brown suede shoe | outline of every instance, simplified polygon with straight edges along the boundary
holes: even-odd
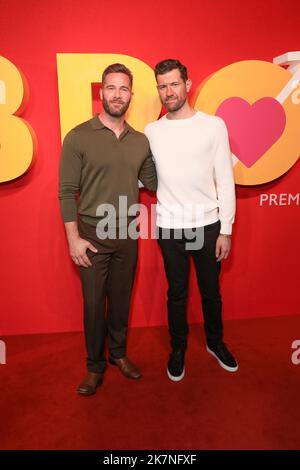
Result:
[[[87,395],[92,395],[96,393],[96,388],[100,386],[102,384],[103,380],[103,374],[91,372],[88,372],[86,376],[83,380],[79,385],[77,391],[79,394],[89,396]]]
[[[136,380],[141,378],[142,376],[140,372],[136,366],[126,357],[118,359],[110,357],[109,361],[112,365],[116,365],[124,376],[127,378]]]

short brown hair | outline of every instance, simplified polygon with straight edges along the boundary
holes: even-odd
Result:
[[[133,76],[131,71],[124,65],[119,63],[115,63],[110,65],[103,71],[102,78],[102,83],[106,82],[105,81],[106,76],[111,73],[122,73],[128,76],[129,78],[130,83],[130,87],[132,87],[133,80]]]
[[[179,70],[181,78],[185,83],[188,79],[187,69],[179,60],[173,59],[167,59],[158,63],[155,67],[155,76],[157,79],[157,75],[162,75],[172,70],[177,69]]]

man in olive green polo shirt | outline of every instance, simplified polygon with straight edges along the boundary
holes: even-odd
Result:
[[[137,253],[137,240],[119,235],[128,224],[127,211],[130,206],[137,203],[139,194],[138,179],[146,188],[154,191],[157,187],[156,173],[147,138],[141,133],[134,130],[124,119],[132,97],[132,74],[123,64],[112,64],[103,71],[100,95],[103,106],[102,112],[88,121],[77,126],[66,135],[63,145],[60,164],[59,197],[62,216],[65,226],[71,257],[80,270],[84,303],[84,326],[87,356],[87,374],[78,387],[78,392],[82,395],[91,395],[102,382],[106,363],[104,351],[106,338],[108,342],[109,362],[118,366],[123,375],[131,379],[139,379],[141,375],[138,369],[126,356],[126,341],[130,300],[136,265]],[[98,237],[97,225],[103,223],[106,205],[113,207],[116,215],[116,221],[110,221],[115,227],[114,236]],[[119,209],[119,197],[127,197],[127,208]]]

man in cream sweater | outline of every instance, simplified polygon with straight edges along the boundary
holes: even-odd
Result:
[[[222,303],[219,285],[219,277],[222,260],[228,257],[231,246],[231,236],[235,213],[235,190],[231,155],[226,126],[221,118],[197,111],[190,106],[187,97],[191,86],[186,67],[176,60],[169,59],[156,64],[155,73],[159,96],[168,113],[161,118],[146,126],[145,133],[149,140],[158,175],[157,204],[157,222],[158,242],[162,251],[168,284],[168,319],[172,350],[168,361],[167,374],[172,381],[180,381],[185,375],[184,359],[187,346],[188,326],[186,312],[190,255],[194,261],[201,298],[208,352],[213,355],[225,370],[232,372],[238,370],[238,364],[223,342]]]

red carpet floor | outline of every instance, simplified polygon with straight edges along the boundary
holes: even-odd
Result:
[[[186,361],[186,378],[180,383],[170,382],[165,373],[168,351],[168,333],[165,327],[131,329],[129,337],[129,355],[142,369],[143,379],[137,382],[126,380],[114,366],[108,366],[103,385],[93,397],[80,397],[74,391],[85,372],[83,337],[81,333],[18,336],[3,338],[7,346],[7,365],[0,365],[0,449],[232,449],[300,449],[300,365],[293,365],[291,361],[291,344],[296,339],[300,339],[300,316],[225,321],[225,340],[239,360],[240,370],[236,373],[229,373],[220,368],[215,359],[205,351],[202,325],[192,325]]]

